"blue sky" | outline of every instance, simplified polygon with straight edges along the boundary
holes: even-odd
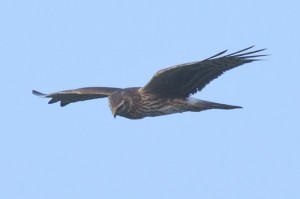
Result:
[[[299,87],[300,5],[299,1],[220,1],[105,1],[25,1],[1,0],[0,5],[0,40],[1,92],[0,159],[0,198],[7,199],[21,198],[26,199],[104,198],[113,199],[184,198],[263,199],[300,198],[300,162]],[[248,64],[228,72],[210,84],[194,97],[206,100],[243,106],[241,110],[223,111],[217,110],[179,114],[133,121],[121,117],[113,118],[106,99],[83,102],[60,108],[57,104],[49,106],[47,100],[32,96],[31,90],[36,89],[45,93],[87,86],[106,86],[125,87],[145,85],[154,73],[160,69],[177,64],[204,59],[225,49],[233,52],[252,45],[261,48],[268,48],[266,52],[271,55],[263,61]]]

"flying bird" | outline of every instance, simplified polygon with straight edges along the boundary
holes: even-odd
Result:
[[[230,54],[224,55],[227,51],[226,50],[204,60],[177,65],[158,71],[145,86],[141,87],[122,88],[104,87],[88,87],[70,90],[61,91],[48,94],[44,94],[34,90],[31,92],[35,95],[43,97],[50,98],[49,104],[59,102],[62,107],[75,102],[108,97],[109,105],[114,117],[119,116],[131,119],[140,119],[146,117],[152,117],[190,111],[195,112],[211,109],[230,109],[243,108],[238,106],[224,104],[201,100],[190,96],[201,90],[213,80],[229,70],[247,63],[260,60],[258,57],[267,56],[260,54],[256,54],[266,49],[248,51],[255,46],[250,47]]]

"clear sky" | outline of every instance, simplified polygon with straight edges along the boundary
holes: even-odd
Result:
[[[300,4],[299,0],[273,1],[252,0],[205,1],[192,0],[178,1],[144,0],[128,1],[64,0],[40,1],[0,0],[1,123],[0,128],[0,199],[79,199],[83,198],[124,199],[164,199],[168,198],[211,199],[300,199],[300,140],[299,107],[300,95],[299,88]],[[109,109],[107,99],[94,100],[73,104],[61,109],[58,104],[48,105],[46,100],[32,95],[31,90],[36,89],[45,93],[87,86],[104,86],[125,87],[145,85],[155,72],[162,68],[182,63],[204,59],[226,49],[233,52],[252,45],[256,45],[255,49],[266,48],[268,56],[264,61],[248,64],[228,72],[213,82],[194,97],[206,100],[243,106],[244,109],[227,111],[217,110],[179,114],[133,121],[121,117],[113,118]]]

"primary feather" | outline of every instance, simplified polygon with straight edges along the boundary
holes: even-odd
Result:
[[[228,55],[222,56],[227,51],[223,51],[211,57],[201,61],[194,62],[182,64],[171,67],[158,71],[152,78],[141,90],[145,92],[151,92],[160,93],[161,95],[173,97],[187,97],[190,95],[202,90],[205,86],[225,72],[229,70],[247,63],[253,62],[258,60],[257,57],[267,56],[254,54],[266,49],[257,50],[248,52],[244,52],[254,47],[251,47],[247,48]]]

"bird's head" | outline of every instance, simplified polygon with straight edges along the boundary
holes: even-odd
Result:
[[[123,90],[120,90],[115,92],[108,97],[109,103],[110,108],[114,117],[118,116],[116,115],[122,116],[124,117],[128,111],[130,107],[130,103],[128,99],[123,95],[125,94]]]

